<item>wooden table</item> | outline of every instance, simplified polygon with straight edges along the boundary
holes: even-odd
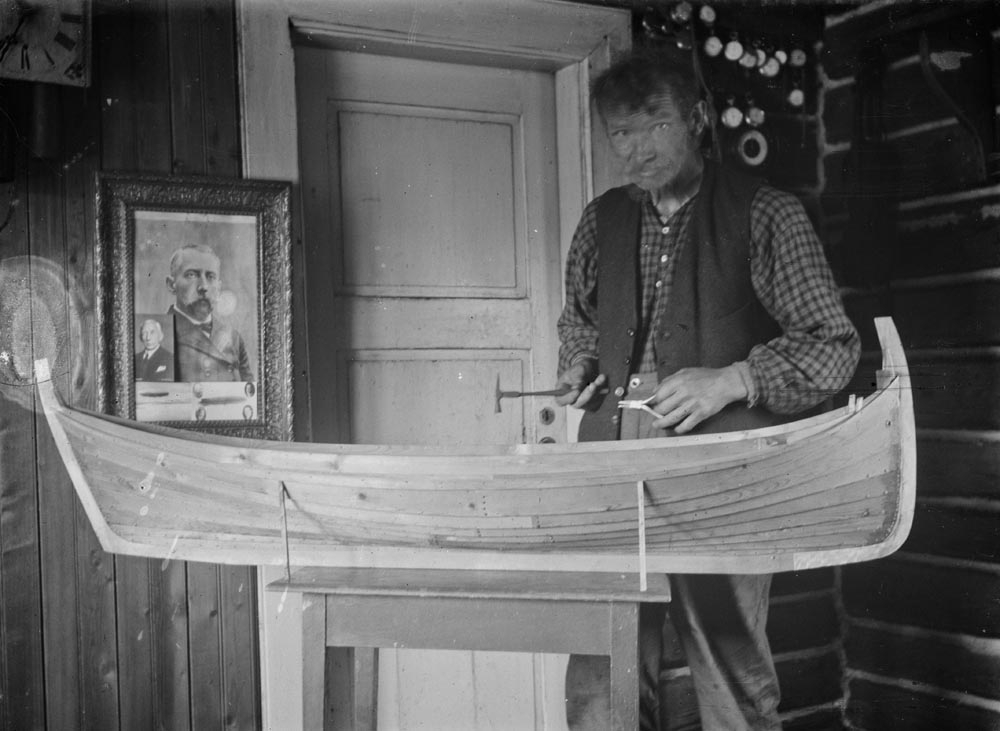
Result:
[[[297,570],[290,579],[270,583],[268,590],[303,593],[303,708],[305,729],[376,729],[377,686],[377,647],[597,654],[610,655],[613,730],[632,731],[638,727],[638,611],[640,602],[667,602],[671,596],[666,575],[649,574],[647,591],[640,592],[637,574],[580,572],[372,569],[323,568]],[[339,652],[327,652],[327,648],[346,648]]]

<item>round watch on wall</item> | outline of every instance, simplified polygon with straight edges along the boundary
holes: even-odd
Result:
[[[89,85],[91,44],[90,40],[91,0],[0,0],[0,78],[84,86]]]

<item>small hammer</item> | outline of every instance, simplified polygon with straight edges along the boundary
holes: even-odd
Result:
[[[503,391],[500,387],[500,379],[498,374],[497,378],[495,396],[496,400],[495,405],[495,413],[501,413],[501,399],[506,398],[517,398],[527,396],[560,396],[564,395],[572,390],[569,386],[565,386],[555,389],[539,391],[519,392],[521,391]]]

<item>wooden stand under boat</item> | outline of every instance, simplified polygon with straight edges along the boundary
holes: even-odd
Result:
[[[41,364],[37,364],[39,393],[53,436],[85,510],[105,550],[124,554],[221,563],[272,565],[702,573],[755,573],[802,569],[875,559],[897,550],[910,531],[915,497],[915,430],[905,355],[890,318],[875,320],[884,356],[875,394],[823,415],[761,430],[634,441],[462,448],[261,442],[185,432],[72,409],[61,404]]]

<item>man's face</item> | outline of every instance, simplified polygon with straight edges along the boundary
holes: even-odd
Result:
[[[156,349],[160,344],[162,340],[160,330],[155,323],[146,321],[142,325],[140,331],[140,338],[144,345],[146,350],[152,351]]]
[[[687,114],[681,112],[672,94],[663,92],[652,95],[644,107],[638,111],[620,108],[609,110],[604,115],[607,132],[614,152],[624,165],[624,171],[629,181],[648,191],[655,191],[672,184],[689,169],[699,152],[700,138],[703,125],[703,102],[699,104]]]
[[[211,313],[220,291],[219,268],[220,261],[215,255],[191,249],[183,253],[176,278],[172,276],[167,278],[168,289],[175,295],[176,301],[175,306],[196,320],[205,320]]]

